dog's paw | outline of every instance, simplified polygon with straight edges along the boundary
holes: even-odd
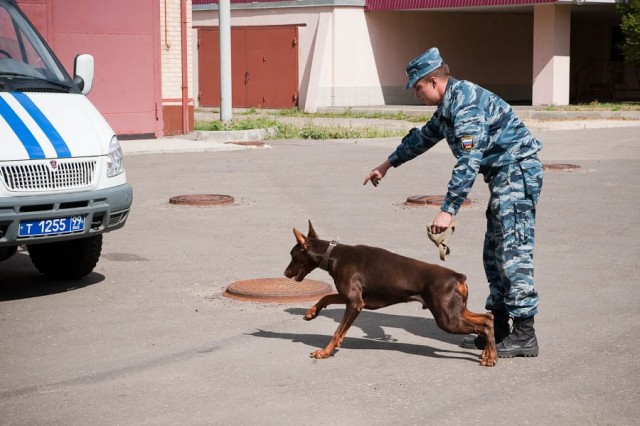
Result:
[[[481,360],[480,364],[481,366],[492,367],[496,365],[497,359],[497,354],[495,353],[491,354],[486,348],[482,353],[481,356]]]
[[[493,360],[482,360],[480,364],[481,366],[488,367],[493,367],[496,365],[496,361],[495,359]]]
[[[306,312],[303,319],[307,321],[313,320],[313,319],[317,317],[317,313],[315,307],[312,307]]]
[[[330,353],[326,351],[321,349],[322,350],[317,350],[311,353],[310,356],[311,358],[318,359],[325,359],[330,357]]]

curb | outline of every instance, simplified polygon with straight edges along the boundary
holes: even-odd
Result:
[[[254,142],[267,140],[267,138],[276,134],[276,128],[270,128],[266,129],[252,129],[244,130],[222,131],[195,131],[195,139],[198,141],[204,141],[220,143]]]
[[[524,120],[524,115],[530,119],[547,120],[556,120],[560,121],[569,120],[595,120],[599,119],[610,120],[640,120],[640,111],[518,111],[518,113]]]

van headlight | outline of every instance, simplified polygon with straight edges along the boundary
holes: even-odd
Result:
[[[107,176],[112,177],[116,176],[124,172],[124,160],[122,151],[118,140],[116,136],[113,136],[110,143],[108,156],[107,161]]]

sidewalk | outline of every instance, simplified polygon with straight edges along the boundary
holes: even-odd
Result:
[[[241,130],[221,132],[201,132],[195,131],[189,134],[151,139],[121,140],[122,151],[128,155],[201,152],[235,151],[269,147],[268,144],[261,146],[252,145],[247,142],[260,142],[266,140],[265,133],[254,130]],[[513,108],[532,132],[623,127],[640,127],[640,111],[541,111],[529,106],[514,106]],[[390,130],[407,130],[420,125],[413,122],[389,119],[305,117],[274,117],[280,122],[303,125],[308,123],[321,126],[362,127],[374,127]],[[341,113],[347,110],[363,113],[403,113],[413,116],[427,115],[434,111],[433,107],[413,105],[393,105],[376,107],[325,108],[318,112]],[[195,114],[196,120],[219,120],[219,114],[211,109],[198,109]]]
[[[222,151],[233,151],[251,149],[251,146],[246,146],[229,143],[213,141],[204,141],[195,139],[195,132],[190,134],[173,137],[166,137],[155,139],[123,140],[120,142],[124,155],[156,154],[177,153],[201,152]]]

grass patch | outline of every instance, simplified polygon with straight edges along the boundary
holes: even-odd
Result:
[[[223,131],[242,130],[274,128],[277,132],[269,139],[312,139],[317,140],[342,139],[382,138],[387,137],[404,136],[406,131],[401,131],[385,129],[380,129],[372,127],[361,127],[324,126],[307,123],[301,126],[279,122],[275,119],[271,117],[266,116],[264,117],[254,117],[234,119],[229,122],[213,121],[197,121],[195,124],[195,130],[204,131]]]
[[[313,124],[312,119],[316,118],[371,119],[400,121],[421,124],[426,123],[431,117],[431,112],[421,116],[409,115],[401,111],[397,112],[364,112],[347,108],[340,112],[331,112],[309,113],[297,108],[269,110],[251,108],[234,111],[234,119],[225,123],[218,120],[206,121],[196,121],[194,130],[209,131],[248,130],[253,129],[276,129],[275,134],[269,139],[313,139],[317,140],[332,139],[354,139],[396,137],[405,135],[409,128],[400,130],[386,129],[374,125],[366,127],[346,127],[337,125],[331,126]],[[640,103],[611,103],[591,102],[591,103],[563,106],[551,106],[538,109],[544,111],[640,111]],[[304,124],[296,124],[284,123],[282,119],[288,117],[308,119],[295,121],[307,122]]]
[[[264,110],[264,109],[249,108],[247,109],[238,109],[233,112],[234,117],[235,116],[281,117],[310,118],[343,118],[366,119],[375,119],[405,121],[420,123],[426,123],[430,118],[433,113],[428,113],[421,115],[410,115],[401,111],[395,112],[372,112],[358,111],[348,108],[340,112],[323,112],[309,113],[297,108],[273,109]],[[217,107],[212,110],[218,112]]]
[[[369,127],[357,128],[359,127],[321,126],[310,124],[302,126],[287,125],[279,126],[276,134],[272,139],[312,139],[316,140],[339,139],[350,139],[379,138],[399,136],[404,136],[407,131],[399,131],[380,129]]]
[[[226,131],[239,130],[262,129],[276,127],[277,123],[273,118],[265,117],[247,117],[249,118],[235,119],[228,122],[224,122],[216,120],[214,121],[196,121],[195,126],[195,130],[206,131]]]
[[[424,122],[428,121],[432,114],[427,115],[427,114],[418,116],[412,115],[408,115],[402,111],[394,112],[373,112],[355,111],[351,108],[347,108],[341,112],[324,112],[310,113],[294,108],[293,108],[274,111],[273,114],[280,116],[287,117],[318,118],[345,118],[368,119],[374,119],[391,120],[415,122]]]

